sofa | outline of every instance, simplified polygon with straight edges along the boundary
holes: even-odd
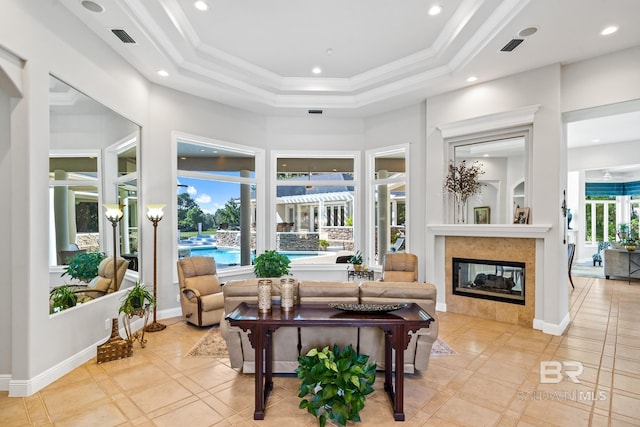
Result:
[[[370,281],[356,282],[303,280],[298,282],[296,297],[304,304],[348,303],[377,304],[408,302],[416,302],[436,320],[427,328],[423,328],[412,334],[410,342],[404,354],[405,373],[413,373],[417,370],[427,370],[432,346],[437,338],[439,326],[436,317],[435,307],[436,301],[436,288],[432,284],[413,282],[390,282]],[[379,328],[365,327],[340,327],[328,328],[306,327],[299,328],[281,327],[273,335],[273,373],[294,373],[298,365],[298,356],[315,347],[352,344],[359,353],[369,355],[371,362],[375,361],[379,370],[384,369],[384,334]],[[229,353],[231,367],[241,370],[245,373],[255,373],[254,352],[246,332],[237,327],[230,326],[227,320],[221,320],[220,325],[221,333],[226,342]],[[257,303],[257,284],[259,279],[231,280],[223,286],[225,314],[230,313],[242,302]],[[280,297],[280,279],[273,279],[273,299],[277,302]]]
[[[629,278],[629,257],[631,257],[631,278],[640,278],[640,251],[629,252],[625,249],[604,249],[604,274],[607,279],[612,277]]]

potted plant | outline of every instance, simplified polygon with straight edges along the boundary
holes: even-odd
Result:
[[[627,251],[632,252],[636,250],[638,245],[638,241],[639,240],[634,237],[627,237],[620,240],[620,245],[624,247]]]
[[[75,306],[77,302],[77,296],[70,287],[66,285],[61,286],[57,287],[51,292],[50,297],[50,313],[56,313],[69,308]]]
[[[629,225],[625,223],[621,223],[623,224],[619,224],[618,231],[617,233],[620,240],[622,241],[626,239],[628,235],[629,231]]]
[[[320,427],[324,427],[328,418],[332,420],[339,425],[343,426],[350,420],[356,422],[361,421],[359,413],[364,407],[366,396],[373,391],[372,386],[375,380],[376,363],[367,363],[370,356],[359,354],[349,345],[341,349],[335,344],[332,350],[325,346],[321,351],[314,347],[304,356],[298,357],[299,365],[296,371],[297,375],[302,381],[300,385],[298,397],[302,398],[298,408],[305,409],[318,419]]]
[[[289,274],[290,262],[289,258],[282,254],[281,254],[274,250],[268,250],[254,259],[254,272],[258,278],[280,277]]]
[[[350,260],[350,262],[354,267],[355,270],[360,270],[363,263],[363,257],[360,251],[358,249],[352,256]]]
[[[456,166],[455,162],[450,162],[448,168],[448,173],[445,179],[444,186],[445,191],[454,195],[455,203],[455,220],[459,223],[466,223],[466,204],[469,198],[478,193],[481,189],[482,185],[479,180],[480,175],[484,174],[482,167],[482,163],[475,161],[468,167],[465,159]]]
[[[156,303],[153,296],[149,290],[147,290],[146,286],[137,281],[125,294],[121,302],[118,312],[130,316],[137,314],[141,309],[149,307]]]
[[[87,252],[85,253],[79,253],[70,259],[61,276],[62,277],[67,276],[85,283],[90,281],[98,275],[99,264],[107,257],[104,253],[96,252]]]
[[[320,239],[318,243],[320,248],[322,251],[326,251],[329,245],[329,243],[328,241],[324,239]]]
[[[129,288],[122,299],[118,312],[124,314],[123,322],[127,340],[133,341],[137,337],[140,341],[141,346],[144,347],[146,342],[144,339],[144,326],[143,328],[141,337],[134,336],[131,327],[131,320],[134,316],[145,317],[148,313],[148,309],[156,303],[154,297],[143,283],[142,285],[138,280],[133,287]]]

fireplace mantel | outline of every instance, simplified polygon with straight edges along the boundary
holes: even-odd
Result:
[[[432,224],[427,226],[429,231],[435,236],[457,236],[480,237],[499,237],[544,239],[548,232],[552,228],[550,224],[535,224],[530,225],[512,224]]]

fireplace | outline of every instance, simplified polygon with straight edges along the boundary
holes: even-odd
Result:
[[[520,262],[459,258],[453,257],[452,262],[452,290],[454,295],[491,300],[521,305],[525,305],[525,263]]]

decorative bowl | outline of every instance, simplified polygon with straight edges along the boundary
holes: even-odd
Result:
[[[636,251],[637,247],[637,245],[626,245],[624,246],[627,251],[631,252]]]

